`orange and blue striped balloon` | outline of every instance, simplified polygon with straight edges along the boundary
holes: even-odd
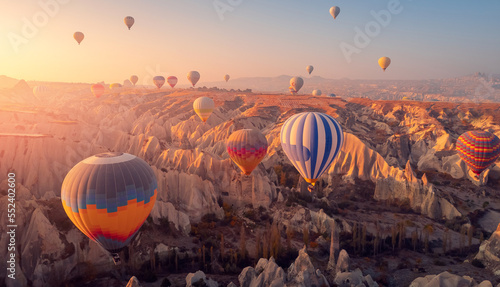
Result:
[[[157,182],[153,171],[145,161],[131,154],[110,152],[96,155],[81,161],[70,170],[63,181],[61,192],[62,203],[65,211],[77,228],[108,251],[112,253],[117,253],[123,248],[128,245],[150,213],[155,203],[157,195]]]
[[[495,135],[491,133],[483,131],[468,131],[460,136],[457,141],[456,146],[460,158],[464,161],[471,171],[478,175],[496,161],[500,154],[500,139]]]
[[[266,137],[259,131],[254,129],[242,129],[231,134],[227,141],[227,151],[232,160],[240,167],[244,174],[249,175],[262,160],[266,156],[268,145]]]

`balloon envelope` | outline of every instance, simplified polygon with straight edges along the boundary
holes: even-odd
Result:
[[[314,69],[314,67],[310,65],[306,67],[307,72],[310,74],[311,74]]]
[[[317,180],[328,168],[339,153],[343,143],[343,132],[339,123],[332,117],[326,114],[314,112],[304,112],[292,116],[286,120],[281,129],[280,137],[282,148],[289,159],[305,180],[309,183],[314,184]]]
[[[329,94],[328,97],[336,97],[336,95],[332,93],[333,94]]]
[[[113,83],[111,84],[110,85],[110,89],[115,90],[119,89],[123,86],[119,83]]]
[[[297,92],[300,90],[304,83],[303,79],[299,77],[293,77],[290,81],[290,86],[293,87],[294,91]]]
[[[336,18],[339,14],[340,12],[340,8],[338,6],[334,6],[330,8],[330,13],[335,20]]]
[[[61,189],[61,196],[62,204],[67,215],[77,228],[108,251],[112,253],[117,253],[129,244],[150,213],[155,203],[157,195],[157,182],[153,171],[147,163],[136,156],[124,153],[109,152],[96,155],[81,161],[70,170],[63,181]]]
[[[381,57],[378,61],[379,66],[383,69],[384,72],[388,66],[389,66],[391,62],[390,58],[386,57]]]
[[[195,71],[191,71],[187,73],[187,78],[191,83],[193,87],[194,87],[199,80],[200,79],[200,75],[199,72]]]
[[[130,29],[134,23],[135,21],[133,17],[129,16],[128,16],[124,18],[124,22],[125,24],[128,28],[130,31]]]
[[[230,77],[227,73],[224,77],[224,79],[227,83],[228,81],[230,78]]]
[[[206,121],[209,117],[213,111],[215,106],[214,102],[211,98],[205,97],[202,97],[198,98],[194,101],[193,106],[194,110],[203,122],[207,122]]]
[[[177,77],[173,76],[169,76],[167,79],[167,83],[172,87],[170,88],[174,88],[178,81]]]
[[[259,131],[254,129],[243,129],[232,133],[227,142],[227,151],[232,160],[238,165],[244,174],[249,175],[262,160],[266,155],[268,146],[266,137]]]
[[[470,169],[474,173],[478,175],[496,161],[500,154],[500,139],[495,135],[491,133],[483,131],[469,131],[462,134],[458,139],[456,145],[457,150],[460,157]]]
[[[163,86],[165,82],[165,78],[162,76],[155,76],[153,79],[154,84],[156,85],[158,89],[159,89]]]
[[[313,90],[312,93],[313,96],[321,96],[322,94],[321,90]]]
[[[81,43],[84,38],[84,34],[81,32],[75,32],[73,36],[74,38],[78,43],[79,44]]]
[[[130,78],[130,80],[133,84],[135,86],[138,81],[138,76],[134,75],[133,74]]]
[[[95,84],[91,86],[91,91],[96,98],[98,98],[104,93],[105,89],[105,87],[103,85],[99,84]]]

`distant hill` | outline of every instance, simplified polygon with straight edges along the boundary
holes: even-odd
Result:
[[[0,89],[9,88],[11,88],[15,86],[19,81],[18,79],[13,79],[15,78],[8,77],[4,75],[0,75]]]
[[[424,80],[369,80],[329,79],[318,76],[306,76],[300,75],[304,80],[304,85],[298,94],[311,94],[314,89],[319,89],[325,94],[333,93],[344,98],[366,97],[377,100],[400,100],[404,98],[412,100],[430,100],[464,102],[500,102],[500,76],[483,73],[477,73],[456,78]],[[288,93],[289,81],[293,75],[281,75],[276,77],[248,77],[232,79],[227,83],[223,81],[202,83],[200,86],[214,87],[229,89],[251,89],[255,92],[280,93]]]

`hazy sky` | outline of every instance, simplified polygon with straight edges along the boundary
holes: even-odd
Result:
[[[314,75],[330,78],[374,79],[419,79],[455,77],[477,72],[500,73],[500,1],[370,0],[354,0],[335,1],[313,0],[124,0],[117,1],[76,0],[0,0],[0,74],[32,80],[75,82],[121,82],[133,74],[139,75],[139,84],[150,84],[154,75],[177,75],[180,84],[187,84],[186,72],[197,69],[201,74],[200,84],[206,81],[220,81],[226,72],[233,78],[255,76],[306,75],[305,66],[314,65]],[[376,61],[383,56],[389,56],[393,62],[384,74]],[[380,23],[372,14],[381,12],[392,17],[387,23]],[[122,19],[129,15],[135,17],[135,24],[129,32]],[[335,21],[329,13],[329,8],[334,5],[340,6],[341,12]],[[74,31],[84,32],[85,38],[79,46],[73,38]],[[368,42],[355,41],[358,31],[368,32]],[[354,52],[347,58],[342,47]],[[43,3],[49,3],[49,13],[45,12]],[[30,24],[36,30],[26,28]]]

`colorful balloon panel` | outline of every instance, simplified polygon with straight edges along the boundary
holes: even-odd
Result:
[[[193,109],[203,122],[207,122],[206,121],[210,116],[213,111],[215,106],[214,102],[211,98],[205,97],[200,97],[195,100],[193,104]]]
[[[260,131],[253,129],[243,129],[232,133],[227,142],[227,151],[232,160],[238,165],[244,174],[249,175],[258,165],[266,155],[268,146],[267,139]]]
[[[103,85],[99,84],[95,84],[91,86],[91,91],[96,98],[98,98],[104,93],[105,89]]]
[[[495,135],[491,133],[483,131],[468,131],[460,136],[457,141],[456,146],[459,156],[474,173],[478,175],[496,161],[500,154],[500,139]]]
[[[136,156],[124,153],[103,153],[88,158],[75,165],[68,173],[63,182],[61,192],[62,203],[67,215],[79,230],[111,253],[117,253],[130,242],[150,213],[156,200],[157,192],[157,182],[153,171],[148,164]]]
[[[343,144],[343,132],[339,123],[332,117],[326,114],[314,112],[305,112],[291,116],[283,125],[280,136],[282,148],[289,159],[306,181],[314,185],[317,180],[327,169],[338,155]]]
[[[178,81],[177,77],[173,76],[169,76],[167,79],[167,83],[172,87],[170,88],[174,88]]]

